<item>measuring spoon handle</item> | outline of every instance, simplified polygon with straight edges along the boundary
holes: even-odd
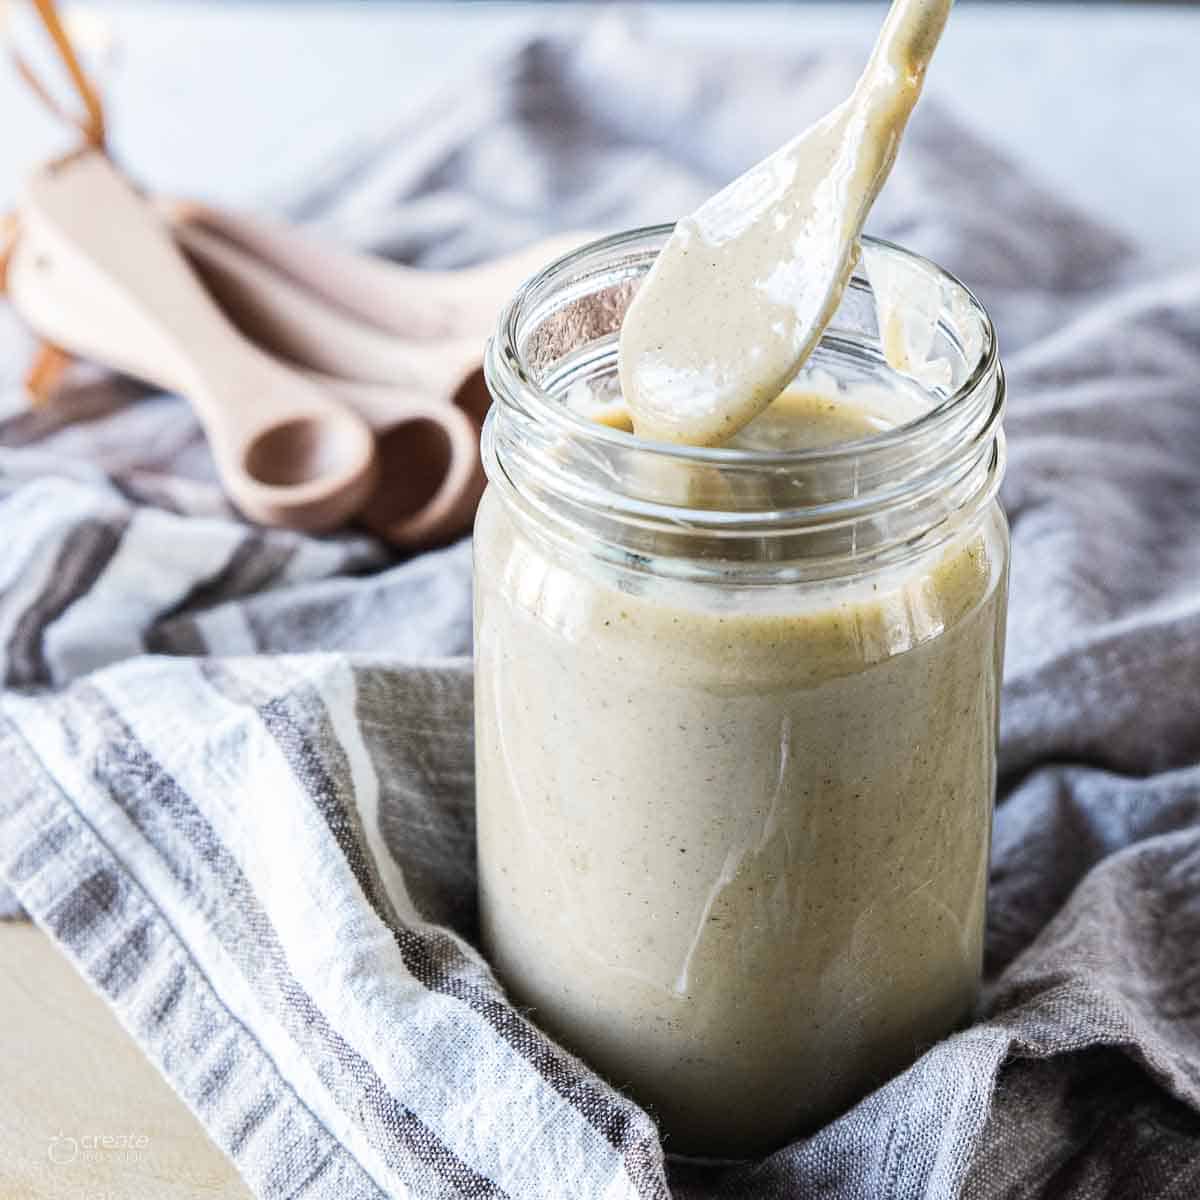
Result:
[[[415,397],[444,397],[470,366],[482,362],[484,336],[424,341],[390,335],[330,304],[264,260],[201,226],[182,224],[174,227],[174,236],[214,298],[244,334],[261,347],[286,360],[325,375],[366,384],[387,384]]]
[[[34,272],[71,281],[94,292],[103,290],[108,304],[90,314],[93,327],[76,335],[105,347],[105,360],[130,358],[152,369],[153,378],[190,394],[208,390],[210,372],[224,360],[237,333],[201,288],[177,250],[167,229],[100,152],[87,149],[45,166],[30,178],[20,213],[21,239],[35,242],[39,250],[31,265]]]
[[[221,238],[290,277],[307,290],[381,330],[412,340],[453,338],[473,335],[483,339],[492,333],[501,308],[522,281],[558,257],[594,239],[595,233],[576,231],[559,234],[492,261],[460,270],[429,270],[410,267],[374,256],[335,247],[308,231],[277,220],[187,200],[160,199],[159,205],[176,227],[198,227]]]

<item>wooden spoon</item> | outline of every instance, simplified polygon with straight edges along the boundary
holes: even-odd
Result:
[[[475,442],[469,471],[450,415],[457,409],[480,428],[491,402],[482,373],[482,355],[502,306],[529,274],[595,237],[585,232],[565,234],[484,266],[458,271],[426,272],[327,247],[309,235],[284,224],[187,203],[163,201],[160,207],[173,217],[176,239],[216,300],[244,334],[286,361],[348,381],[393,385],[395,393],[345,386],[340,389],[380,434],[381,480],[365,509],[364,518],[374,530],[399,545],[428,544],[467,530],[486,481]],[[415,479],[429,487],[429,512],[412,510]],[[422,405],[431,418],[419,424],[402,415],[409,399]],[[433,463],[444,463],[446,475],[438,489]],[[459,478],[471,480],[459,493],[453,489]],[[441,430],[432,420],[442,405]]]
[[[372,531],[393,544],[409,549],[424,549],[444,544],[469,531],[486,482],[480,456],[479,428],[468,411],[448,403],[438,395],[410,394],[399,398],[394,387],[329,378],[306,372],[316,379],[324,379],[332,390],[361,414],[376,431],[376,450],[379,467],[377,482],[365,500],[359,517]],[[480,372],[479,392],[487,396]]]
[[[40,335],[72,352],[153,379],[185,395],[193,405],[209,439],[217,469],[230,498],[248,517],[266,523],[319,532],[337,527],[359,509],[372,490],[376,475],[375,441],[365,421],[325,387],[277,361],[242,337],[208,296],[178,250],[165,223],[100,152],[87,149],[38,170],[31,179],[19,215],[21,231],[7,270],[11,303]]]
[[[890,169],[951,7],[951,0],[894,0],[869,63],[848,99],[680,221],[633,299],[622,326],[619,349],[620,383],[640,437],[701,445],[721,444],[766,408],[796,374],[833,317],[857,259],[862,227]]]
[[[339,395],[362,415],[377,433],[381,470],[378,482],[362,513],[369,526],[396,544],[411,546],[446,540],[468,528],[485,483],[479,453],[478,431],[490,402],[482,374],[482,356],[488,330],[469,337],[415,343],[383,333],[326,304],[285,275],[231,243],[200,227],[177,226],[175,236],[215,300],[243,333],[272,354],[327,377]]]

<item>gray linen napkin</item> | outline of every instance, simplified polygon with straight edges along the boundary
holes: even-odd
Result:
[[[1015,539],[984,1016],[823,1130],[754,1165],[703,1168],[666,1159],[652,1120],[512,1009],[474,948],[469,545],[397,563],[363,536],[316,539],[246,528],[223,503],[195,424],[180,403],[98,377],[83,383],[70,405],[0,422],[0,779],[0,878],[100,991],[261,1197],[838,1197],[1188,1197],[1200,1194],[1200,269],[1145,279],[1132,248],[1032,185],[930,103],[919,113],[874,228],[935,257],[975,287],[998,321],[1010,375],[1010,462],[1005,498]],[[660,49],[608,22],[578,41],[537,41],[380,143],[350,152],[294,206],[346,237],[422,264],[464,262],[560,227],[613,227],[674,217],[792,132],[847,84],[841,63]]]

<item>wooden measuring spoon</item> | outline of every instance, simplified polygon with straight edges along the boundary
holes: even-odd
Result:
[[[490,336],[502,308],[519,284],[558,257],[595,239],[595,233],[576,231],[556,235],[494,261],[467,269],[439,271],[414,268],[331,246],[309,232],[285,223],[187,200],[165,200],[160,202],[174,225],[213,233],[291,278],[310,292],[373,325],[408,340],[452,339],[468,335]]]
[[[358,516],[376,533],[399,546],[412,549],[441,544],[463,533],[469,526],[485,482],[478,452],[478,429],[467,414],[441,401],[416,396],[400,397],[392,386],[357,383],[305,370],[304,376],[357,411],[376,433],[379,484],[369,493]],[[21,303],[24,311],[68,313],[77,327],[97,329],[110,298],[104,282],[42,271],[22,278]],[[175,387],[174,377],[148,343],[108,349],[92,342],[91,354],[115,365],[119,356],[122,369],[166,390]]]
[[[439,398],[411,395],[400,401],[393,387],[330,379],[330,387],[361,414],[376,431],[378,482],[366,499],[359,517],[371,530],[394,545],[416,550],[443,544],[469,531],[486,483],[479,452],[479,428],[467,413]]]
[[[70,351],[155,380],[185,395],[192,403],[208,437],[220,477],[232,501],[252,520],[312,531],[332,530],[358,510],[373,488],[376,469],[374,439],[365,421],[322,385],[274,359],[242,337],[211,300],[183,258],[162,219],[99,152],[87,149],[40,169],[31,179],[19,214],[20,234],[9,264],[7,283],[13,305],[39,334]]]
[[[478,428],[486,413],[488,398],[481,367],[485,335],[414,344],[383,333],[326,304],[286,276],[232,244],[198,227],[179,227],[175,236],[212,295],[242,332],[272,354],[329,377],[339,395],[360,412],[377,434],[381,470],[376,488],[364,506],[363,517],[372,529],[397,544],[410,546],[444,540],[468,528],[485,483],[479,453]]]

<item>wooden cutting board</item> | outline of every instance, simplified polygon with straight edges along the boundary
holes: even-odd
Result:
[[[0,1196],[7,1200],[249,1200],[250,1194],[230,1163],[96,995],[42,932],[28,924],[0,922]]]

